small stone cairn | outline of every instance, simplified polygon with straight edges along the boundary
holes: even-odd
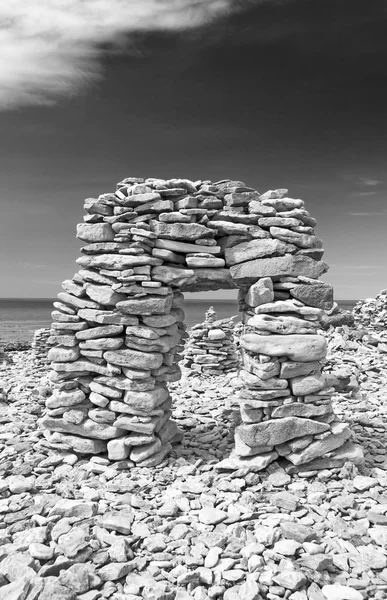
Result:
[[[48,362],[48,353],[51,346],[49,342],[49,339],[51,335],[51,328],[43,328],[35,331],[34,333],[33,340],[31,345],[34,358],[35,362],[40,366],[45,366]]]
[[[192,327],[186,346],[183,353],[185,359],[184,366],[191,370],[193,374],[220,375],[236,369],[239,363],[239,359],[233,339],[234,323],[232,318],[218,320],[214,308],[211,306],[205,314],[205,321]]]
[[[115,192],[86,200],[84,222],[78,225],[77,237],[85,242],[76,275],[63,283],[53,312],[49,354],[53,392],[46,402],[46,412],[41,422],[49,446],[85,454],[107,453],[108,460],[119,461],[119,468],[151,467],[162,463],[181,434],[171,417],[171,398],[167,385],[180,379],[179,365],[185,332],[182,291],[191,292],[238,288],[245,329],[240,338],[244,364],[237,381],[242,424],[235,430],[235,450],[220,468],[260,470],[282,456],[290,472],[324,469],[362,460],[362,451],[350,442],[351,430],[334,416],[331,403],[332,389],[321,371],[327,348],[325,337],[318,333],[320,318],[333,305],[333,287],[317,280],[326,271],[321,240],[313,233],[316,222],[305,209],[303,200],[289,198],[285,189],[270,190],[263,195],[239,181],[223,180],[215,183],[182,179],[127,178],[119,183]]]

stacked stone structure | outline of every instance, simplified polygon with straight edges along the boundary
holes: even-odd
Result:
[[[33,340],[31,345],[34,357],[35,362],[40,366],[45,366],[48,362],[48,353],[51,346],[50,342],[51,330],[50,328],[43,328],[35,331],[34,333]]]
[[[219,320],[212,306],[206,313],[204,322],[193,326],[183,353],[185,359],[184,366],[188,368],[193,372],[206,375],[220,375],[236,369],[239,363],[239,359],[233,339],[234,335],[234,322],[232,318],[228,318]]]
[[[245,364],[240,373],[241,389],[239,395],[243,423],[236,430],[235,462],[259,469],[279,457],[286,457],[291,469],[317,468],[341,464],[348,459],[360,460],[359,454],[347,440],[351,432],[333,416],[330,400],[332,389],[326,384],[321,368],[326,351],[325,337],[318,335],[318,323],[324,310],[333,305],[332,287],[317,280],[328,268],[322,260],[322,242],[314,233],[315,220],[306,211],[302,200],[289,198],[286,190],[271,190],[262,195],[238,181],[201,181],[128,178],[119,183],[115,192],[86,200],[84,222],[79,225],[77,235],[85,244],[77,262],[80,269],[71,280],[66,281],[55,305],[50,341],[55,345],[49,352],[54,393],[47,401],[46,413],[42,421],[49,445],[88,454],[102,453],[126,466],[153,466],[163,461],[180,435],[171,419],[171,399],[167,385],[180,378],[181,339],[185,332],[182,292],[238,288],[246,330],[240,338]]]

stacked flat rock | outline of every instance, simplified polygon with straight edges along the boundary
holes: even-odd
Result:
[[[184,366],[192,371],[204,374],[213,375],[225,373],[236,369],[239,363],[239,359],[233,339],[234,323],[232,318],[219,320],[213,307],[210,307],[205,316],[205,321],[201,324],[194,325],[191,329],[188,341],[183,353],[185,359]]]
[[[366,327],[368,330],[383,331],[387,330],[387,289],[380,292],[375,298],[369,298],[358,302],[353,309],[356,326]]]
[[[32,345],[31,345],[34,357],[36,363],[43,366],[48,363],[48,352],[51,346],[48,341],[51,335],[51,331],[50,328],[43,328],[35,331],[33,338]]]
[[[84,222],[78,225],[77,237],[85,243],[78,260],[79,270],[72,279],[64,282],[53,312],[48,358],[51,363],[50,377],[54,391],[47,401],[42,424],[46,431],[47,443],[53,447],[88,454],[107,453],[108,460],[121,461],[121,467],[158,465],[182,436],[171,419],[171,399],[167,385],[181,378],[179,363],[185,331],[182,292],[238,288],[247,330],[241,337],[245,365],[241,373],[241,411],[243,423],[236,433],[236,462],[248,466],[252,460],[260,469],[279,456],[286,456],[295,469],[307,463],[317,469],[316,457],[333,452],[349,437],[349,429],[336,422],[330,406],[330,389],[325,385],[320,363],[325,354],[325,339],[316,333],[317,323],[323,310],[332,306],[332,287],[317,280],[328,268],[322,260],[322,242],[314,233],[315,221],[305,209],[303,200],[289,198],[286,190],[271,190],[263,195],[239,181],[223,180],[215,183],[182,179],[127,178],[119,183],[115,192],[86,200]],[[340,455],[350,457],[349,449]]]

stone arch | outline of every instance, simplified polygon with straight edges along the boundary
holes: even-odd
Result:
[[[162,462],[181,435],[173,421],[168,383],[180,378],[181,340],[184,330],[183,292],[239,288],[239,302],[243,315],[244,332],[240,339],[243,357],[239,389],[242,423],[236,430],[234,454],[222,461],[220,468],[261,468],[283,456],[290,472],[338,466],[348,460],[361,461],[361,451],[349,441],[350,429],[335,418],[330,401],[333,389],[321,370],[326,351],[325,338],[317,332],[320,317],[333,303],[333,288],[317,279],[329,268],[322,260],[322,242],[314,233],[315,220],[307,213],[302,200],[290,198],[286,189],[272,190],[262,194],[238,181],[203,181],[126,178],[117,185],[116,192],[85,200],[85,221],[78,226],[77,237],[85,243],[75,276],[64,282],[54,306],[49,356],[54,393],[48,398],[42,423],[50,446],[86,454],[106,453],[111,461],[125,461],[125,466],[154,466]]]

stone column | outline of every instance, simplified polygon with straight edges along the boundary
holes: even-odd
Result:
[[[242,389],[238,393],[242,424],[235,430],[235,449],[231,456],[219,465],[224,468],[241,468],[262,469],[275,460],[284,459],[284,466],[289,473],[301,472],[338,467],[349,461],[359,464],[363,461],[362,449],[350,441],[351,432],[348,426],[337,419],[333,411],[331,397],[335,391],[322,371],[327,351],[327,344],[320,328],[321,317],[333,306],[333,287],[316,279],[326,268],[325,263],[321,263],[322,243],[314,234],[315,222],[304,209],[302,201],[284,197],[284,190],[275,190],[262,195],[260,199],[265,208],[273,210],[272,215],[261,218],[257,224],[269,228],[271,236],[289,245],[294,245],[299,249],[291,256],[277,257],[245,261],[246,254],[253,248],[255,242],[243,243],[225,251],[226,263],[230,265],[232,276],[240,285],[239,301],[244,325],[240,341],[243,363],[239,375]]]

